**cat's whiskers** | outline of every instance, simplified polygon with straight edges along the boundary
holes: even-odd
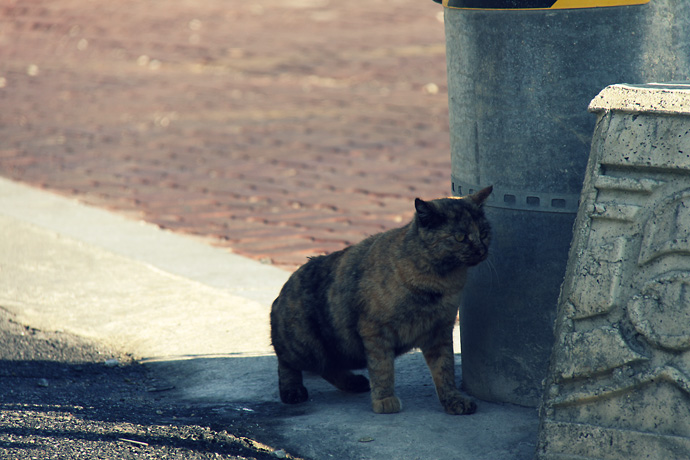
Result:
[[[493,284],[494,274],[497,284],[500,285],[500,276],[498,272],[492,259],[492,253],[489,251],[488,255],[483,264],[479,264],[483,267],[487,267],[490,273],[490,279]]]

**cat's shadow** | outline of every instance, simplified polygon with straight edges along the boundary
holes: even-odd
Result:
[[[418,350],[413,350],[397,358],[395,362],[396,392],[407,409],[417,406],[429,407],[430,404],[437,403],[439,412],[443,410],[437,399],[436,391],[433,384],[430,373],[422,355]],[[334,408],[339,407],[349,410],[354,406],[362,410],[371,411],[371,402],[369,393],[349,393],[338,390],[328,383],[318,374],[304,372],[304,384],[308,388],[310,396],[310,403],[316,403]],[[456,384],[459,388],[461,379],[459,365],[456,374]],[[363,375],[369,379],[368,371],[364,370],[355,370],[354,373]]]
[[[198,356],[178,357],[168,360],[144,361],[144,363],[158,378],[167,382],[164,386],[172,389],[167,394],[184,400],[222,404],[245,402],[249,404],[254,403],[267,403],[280,400],[278,392],[277,377],[277,360],[274,355],[256,356],[244,356],[228,354],[220,356]],[[411,407],[418,400],[427,407],[430,398],[437,403],[435,388],[421,352],[414,350],[397,358],[395,362],[396,394]],[[285,407],[299,407],[313,405],[323,405],[332,407],[343,406],[350,410],[351,406],[356,406],[362,410],[371,411],[369,393],[349,393],[338,390],[317,374],[304,372],[304,383],[310,393],[309,402]],[[459,388],[461,382],[459,355],[456,355],[456,383]],[[367,370],[358,370],[353,372],[368,376]],[[440,404],[438,410],[442,411]]]

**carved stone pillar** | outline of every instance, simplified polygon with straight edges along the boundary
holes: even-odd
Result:
[[[565,276],[559,300],[553,352],[542,405],[537,457],[541,460],[627,459],[690,459],[690,83],[684,84],[616,85],[605,88],[590,104],[590,111],[599,113]]]

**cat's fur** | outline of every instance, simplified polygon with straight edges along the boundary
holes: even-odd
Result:
[[[394,393],[394,358],[414,348],[420,348],[430,369],[440,402],[449,414],[469,414],[476,410],[476,404],[456,390],[452,333],[468,268],[487,258],[491,227],[484,216],[482,205],[493,189],[489,187],[469,196],[428,201],[415,200],[416,214],[412,221],[403,227],[374,235],[357,244],[327,255],[313,258],[297,270],[285,284],[271,310],[271,338],[278,359],[279,389],[281,400],[286,403],[299,403],[309,399],[302,378],[302,371],[315,372],[342,391],[356,392],[371,391],[373,411],[379,413],[400,412],[401,403]],[[371,381],[349,371],[367,367]]]

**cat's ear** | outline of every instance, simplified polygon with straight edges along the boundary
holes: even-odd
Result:
[[[486,200],[492,192],[493,186],[491,185],[469,196],[469,197],[477,206],[482,206]]]
[[[415,202],[415,207],[420,224],[424,227],[431,227],[435,225],[439,222],[440,218],[439,214],[434,205],[428,202],[422,200],[416,197]]]

